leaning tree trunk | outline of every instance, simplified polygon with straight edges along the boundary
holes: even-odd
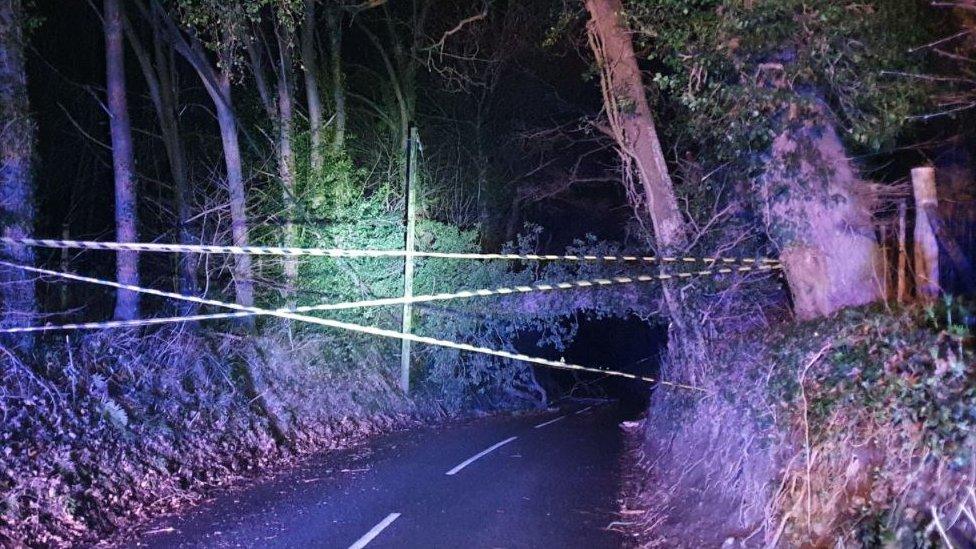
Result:
[[[630,34],[623,20],[623,10],[620,0],[586,0],[586,7],[590,15],[588,38],[599,68],[605,109],[609,120],[611,132],[619,151],[629,195],[639,215],[646,214],[650,219],[658,252],[662,255],[682,251],[688,240],[688,231],[679,208],[647,98],[641,73],[637,63]],[[669,331],[669,352],[672,365],[681,365],[683,371],[672,372],[676,376],[691,380],[700,374],[705,350],[704,337],[697,319],[681,300],[676,287],[664,284],[663,295],[672,325]]]
[[[158,22],[169,43],[183,56],[196,72],[214,104],[223,148],[230,207],[232,241],[235,246],[246,246],[248,242],[248,232],[246,204],[246,193],[244,183],[242,157],[238,136],[237,117],[233,107],[231,85],[232,60],[226,51],[221,52],[216,68],[207,58],[203,45],[196,37],[186,37],[160,2],[156,1],[152,3],[151,14]],[[251,256],[242,254],[234,256],[233,271],[237,304],[248,306],[254,305],[253,271]],[[253,325],[253,319],[245,319],[241,321],[246,325]]]
[[[870,187],[858,178],[834,126],[822,109],[814,106],[796,104],[789,111],[780,134],[775,138],[764,174],[758,179],[759,197],[771,239],[781,248],[781,258],[793,298],[795,314],[801,320],[828,315],[844,307],[860,305],[880,299],[885,275],[880,269],[881,257],[870,213]]]
[[[619,0],[587,0],[586,5],[591,17],[588,27],[590,42],[601,72],[601,81],[605,106],[615,141],[622,152],[622,159],[636,174],[643,193],[641,205],[650,217],[658,246],[667,249],[675,249],[685,244],[687,231],[680,212],[645,91],[642,77],[636,60],[630,35],[621,18],[623,9]]]
[[[103,21],[106,46],[106,63],[107,93],[115,187],[115,206],[116,238],[118,242],[138,242],[137,227],[136,180],[134,168],[133,142],[127,102],[124,63],[124,52],[122,10],[120,0],[105,0]],[[139,285],[138,262],[138,253],[119,251],[117,255],[117,281],[123,284]],[[118,290],[115,308],[115,318],[127,320],[138,317],[139,293],[125,290]]]
[[[0,168],[0,224],[4,238],[21,238],[32,236],[34,212],[31,168],[34,128],[29,112],[22,26],[25,16],[21,0],[0,0],[0,153],[2,157]],[[19,270],[3,269],[0,273],[0,292],[4,313],[0,319],[0,325],[8,322],[25,323],[36,311],[35,289],[32,276]],[[10,245],[5,248],[4,254],[10,261],[29,265],[34,261],[30,247]],[[23,342],[29,346],[30,337]]]

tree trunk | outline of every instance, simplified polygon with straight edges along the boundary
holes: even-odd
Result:
[[[283,229],[283,244],[287,247],[294,245],[296,238],[296,231],[294,226],[296,181],[293,147],[293,122],[294,118],[293,95],[294,69],[292,61],[292,32],[283,24],[276,29],[277,59],[270,59],[271,73],[274,77],[275,88],[273,92],[269,87],[266,72],[268,61],[263,53],[272,51],[269,44],[259,44],[256,40],[248,43],[247,50],[252,73],[266,113],[276,130],[275,152],[282,194],[283,214],[285,218]],[[294,305],[294,293],[296,288],[298,273],[298,258],[288,256],[283,259],[283,268],[285,279],[285,295],[289,301],[289,305]]]
[[[315,45],[315,4],[314,0],[308,0],[306,3],[303,23],[300,30],[301,36],[301,59],[305,77],[305,87],[309,118],[309,127],[311,144],[310,159],[313,174],[319,175],[324,165],[324,157],[322,131],[323,113],[321,96],[318,83],[319,72],[317,56]]]
[[[179,243],[193,244],[194,240],[189,226],[192,213],[190,207],[190,191],[187,179],[187,168],[184,146],[178,123],[176,90],[173,78],[171,49],[161,35],[160,22],[156,17],[151,20],[152,28],[153,52],[151,57],[128,18],[124,18],[125,32],[143,74],[161,131],[161,135],[174,187],[174,196],[177,213],[177,230]],[[199,258],[196,254],[181,254],[179,258],[179,292],[185,295],[197,295],[199,290],[196,277]],[[199,307],[198,303],[182,302],[178,305],[182,314],[188,315],[195,314]]]
[[[154,2],[152,13],[158,20],[167,40],[193,67],[214,103],[222,142],[230,204],[232,241],[235,246],[246,246],[249,240],[247,222],[246,197],[236,115],[233,108],[231,89],[231,73],[233,65],[225,50],[215,67],[207,58],[203,45],[195,38],[185,36],[169,13],[158,2]],[[269,421],[276,440],[288,444],[287,433],[281,426],[279,417],[271,410],[265,393],[260,386],[260,372],[246,359],[241,361],[242,380],[246,397]],[[236,300],[239,305],[250,306],[254,305],[254,296],[251,255],[235,255],[233,265]],[[253,319],[246,319],[241,322],[248,328],[254,328]]]
[[[687,245],[688,233],[679,208],[645,91],[642,76],[637,63],[630,34],[623,21],[623,9],[619,0],[586,0],[586,7],[590,15],[588,38],[599,68],[605,109],[623,166],[624,180],[638,215],[645,213],[650,218],[658,253],[668,254],[680,251]],[[680,371],[673,372],[673,376],[692,381],[702,374],[701,368],[705,353],[705,341],[699,322],[674,285],[664,284],[663,295],[671,323],[669,331],[670,364],[680,365]],[[632,182],[636,176],[639,191]]]
[[[158,19],[167,39],[195,70],[214,104],[221,136],[230,204],[232,241],[235,246],[246,246],[248,242],[248,233],[245,189],[236,115],[233,109],[231,90],[231,72],[234,65],[225,51],[217,64],[219,72],[207,58],[202,43],[194,37],[186,38],[170,15],[159,2],[152,2],[152,14]],[[249,306],[254,305],[254,297],[251,256],[241,254],[234,257],[234,280],[237,304]],[[243,324],[252,325],[254,319],[244,319]]]
[[[330,6],[326,12],[329,31],[329,46],[332,92],[334,115],[334,131],[332,143],[332,151],[337,154],[344,149],[347,120],[345,82],[342,61],[341,47],[342,41],[342,13],[337,6]]]
[[[106,47],[106,65],[107,93],[115,187],[116,242],[138,242],[137,225],[136,180],[134,168],[133,142],[127,102],[124,66],[124,51],[121,0],[104,0],[104,28]],[[138,252],[121,252],[117,253],[117,279],[121,284],[139,285],[138,262]],[[139,293],[123,290],[117,292],[114,318],[125,320],[138,318]]]
[[[294,223],[296,194],[295,167],[293,149],[293,88],[292,84],[294,80],[293,67],[290,51],[291,36],[286,33],[286,29],[282,28],[278,33],[278,44],[279,54],[277,88],[278,164],[279,176],[281,180],[285,219],[283,240],[285,248],[294,246],[296,241],[296,229]],[[289,306],[295,306],[295,292],[297,285],[299,263],[297,258],[288,255],[284,260],[285,291]]]
[[[33,149],[34,125],[30,118],[24,52],[24,39],[22,25],[25,17],[21,0],[0,0],[0,122],[0,153],[2,157],[0,168],[0,224],[4,238],[21,238],[33,236],[34,202],[31,168]],[[0,324],[26,324],[36,311],[35,289],[32,276],[17,270],[3,269],[0,273],[0,299],[2,299],[4,314],[0,316]],[[11,261],[28,265],[33,263],[33,252],[29,247],[8,245],[3,253]],[[29,346],[32,338],[22,338],[23,343]]]
[[[222,69],[218,77],[218,92],[220,96],[214,100],[222,141],[230,202],[232,241],[235,246],[247,246],[249,241],[246,206],[246,195],[243,176],[242,159],[238,136],[237,121],[232,105],[230,67]],[[254,296],[252,272],[252,259],[250,255],[241,254],[234,256],[234,279],[237,304],[249,306],[254,305]]]
[[[770,236],[780,248],[786,276],[793,297],[795,314],[800,319],[809,319],[828,315],[844,307],[859,305],[879,300],[881,293],[880,253],[869,207],[870,195],[868,187],[856,177],[854,169],[833,126],[824,114],[814,107],[794,105],[783,125],[784,129],[774,141],[765,173],[759,178],[759,196]]]
[[[160,106],[158,114],[167,155],[174,182],[174,195],[176,203],[179,241],[184,244],[198,244],[191,229],[192,209],[192,193],[189,184],[185,151],[177,117],[178,107],[177,93],[173,77],[172,50],[167,47],[158,30],[154,30],[153,37],[157,71],[159,76]],[[186,254],[180,256],[180,292],[186,295],[198,295],[199,291],[197,272],[200,259],[198,254]],[[195,314],[199,308],[198,304],[186,302],[183,306],[183,314]]]
[[[687,231],[678,206],[672,183],[659,140],[628,30],[621,19],[623,10],[619,0],[587,0],[586,6],[590,13],[589,38],[601,70],[604,101],[614,136],[626,163],[632,163],[643,192],[644,204],[652,223],[657,245],[664,251],[674,251],[686,243]]]

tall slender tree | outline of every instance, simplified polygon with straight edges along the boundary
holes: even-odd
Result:
[[[316,49],[316,2],[312,0],[307,0],[300,29],[301,51],[301,62],[305,76],[304,80],[309,121],[310,140],[311,144],[310,159],[313,172],[318,173],[324,166],[323,109],[321,94],[319,86],[319,76],[318,57]]]
[[[296,227],[293,221],[296,214],[296,175],[293,140],[294,135],[294,92],[295,70],[293,58],[293,47],[295,23],[293,15],[288,9],[271,10],[270,17],[275,39],[258,43],[256,38],[248,42],[247,51],[257,88],[268,116],[276,128],[276,156],[279,180],[282,186],[282,201],[284,205],[285,222],[283,228],[284,246],[293,246],[296,239]],[[285,280],[285,293],[292,305],[298,277],[298,261],[292,257],[285,257],[283,265]],[[258,27],[252,34],[263,39],[265,35]],[[273,92],[268,83],[271,79],[275,82]],[[272,59],[266,59],[265,52],[271,52]]]
[[[30,117],[24,54],[24,23],[26,17],[22,0],[0,0],[0,153],[2,160],[0,167],[0,224],[3,236],[11,238],[20,238],[32,235],[34,216],[34,203],[33,184],[31,175],[34,132],[34,125]],[[36,311],[35,289],[32,276],[15,270],[3,269],[0,273],[0,293],[5,311],[0,323],[23,320],[20,315],[28,317]],[[11,245],[6,247],[5,255],[13,261],[24,264],[33,263],[33,253],[28,247]]]
[[[109,116],[115,190],[115,208],[116,240],[120,242],[138,242],[137,184],[134,164],[133,141],[128,106],[125,70],[122,5],[119,0],[104,0],[103,24],[105,39],[107,104]],[[124,284],[139,285],[138,253],[129,251],[117,252],[116,269],[117,280]],[[139,293],[123,290],[118,290],[114,312],[117,319],[132,319],[138,317]]]
[[[409,135],[409,126],[415,117],[417,105],[417,76],[422,66],[421,50],[426,43],[426,31],[433,0],[418,0],[410,4],[409,10],[403,9],[405,3],[399,6],[405,13],[394,11],[387,3],[377,3],[377,23],[385,27],[386,31],[384,38],[373,32],[369,25],[363,22],[362,18],[356,18],[361,31],[375,48],[380,57],[396,102],[399,146],[399,151],[406,151]],[[406,163],[399,161],[401,180],[406,173]]]
[[[163,38],[158,18],[151,15],[147,25],[151,30],[151,51],[144,45],[143,40],[126,15],[124,15],[125,32],[145,80],[150,99],[156,115],[173,182],[176,207],[179,241],[185,244],[193,244],[193,235],[190,229],[191,219],[191,192],[189,187],[186,154],[177,116],[178,96],[175,79],[174,57],[172,47]],[[199,260],[196,254],[182,254],[179,265],[179,285],[181,293],[195,296],[199,290],[197,282],[197,267]],[[184,314],[192,314],[199,308],[195,303],[182,304]]]
[[[162,35],[193,68],[214,104],[223,149],[229,198],[232,239],[235,246],[248,245],[248,221],[243,173],[243,161],[239,140],[239,119],[234,107],[232,93],[232,78],[249,19],[242,10],[242,4],[228,2],[196,3],[188,1],[180,3],[181,14],[187,19],[178,24],[174,14],[166,9],[161,0],[151,0],[151,8],[143,8],[143,13],[159,21]],[[274,410],[270,406],[260,370],[245,362],[241,369],[244,391],[250,401],[268,420],[275,439],[283,443],[288,443],[288,434]],[[254,292],[251,256],[238,254],[234,259],[234,280],[237,304],[254,305]],[[247,320],[244,325],[253,328],[253,320]]]
[[[643,193],[640,200],[652,224],[657,246],[673,251],[686,243],[687,231],[679,210],[670,175],[662,150],[629,33],[622,20],[622,7],[619,0],[587,0],[586,6],[590,13],[589,40],[600,70],[603,96],[612,135],[620,150],[625,166],[625,177],[634,174]]]
[[[103,18],[105,41],[107,97],[115,187],[115,207],[116,241],[121,242],[138,242],[137,225],[137,184],[134,164],[133,141],[128,106],[124,62],[123,14],[120,0],[105,0]],[[117,279],[121,284],[139,285],[138,253],[129,251],[117,251],[116,270]],[[118,290],[114,313],[117,319],[132,319],[138,317],[139,293],[125,290]]]
[[[343,30],[343,21],[344,13],[338,3],[330,3],[326,11],[326,17],[329,41],[329,65],[334,117],[334,128],[331,146],[333,153],[338,153],[344,149],[347,123],[346,91],[342,52]]]

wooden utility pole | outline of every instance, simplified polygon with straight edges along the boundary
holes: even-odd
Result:
[[[408,253],[404,259],[404,298],[413,297],[414,258],[411,253],[415,251],[416,199],[416,184],[418,141],[417,130],[416,126],[410,126],[406,150],[406,168],[404,184],[405,206],[405,224],[406,228],[405,249]],[[402,339],[401,344],[401,376],[400,381],[402,390],[408,394],[410,383],[410,366],[411,344],[410,340]],[[412,307],[411,303],[404,303],[402,311],[402,324],[401,333],[406,334],[411,333]]]
[[[932,301],[940,294],[939,271],[939,255],[938,242],[929,219],[929,210],[934,211],[937,206],[935,171],[933,167],[918,167],[911,171],[916,210],[916,217],[914,231],[914,261],[916,288],[920,301]]]

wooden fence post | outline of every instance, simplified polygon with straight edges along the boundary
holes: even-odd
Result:
[[[884,302],[888,303],[891,297],[890,286],[891,274],[888,229],[887,225],[880,226],[880,238],[879,246],[882,259],[881,294]]]
[[[907,253],[907,205],[905,200],[901,200],[898,205],[898,215],[897,254],[897,283],[896,295],[898,303],[905,304],[908,302],[908,279],[907,266],[908,262]]]
[[[916,287],[919,298],[923,301],[931,302],[937,298],[940,292],[939,271],[939,255],[938,242],[929,219],[929,210],[934,211],[937,206],[937,199],[934,167],[918,167],[911,171],[916,210],[916,217],[914,231],[914,264]]]

